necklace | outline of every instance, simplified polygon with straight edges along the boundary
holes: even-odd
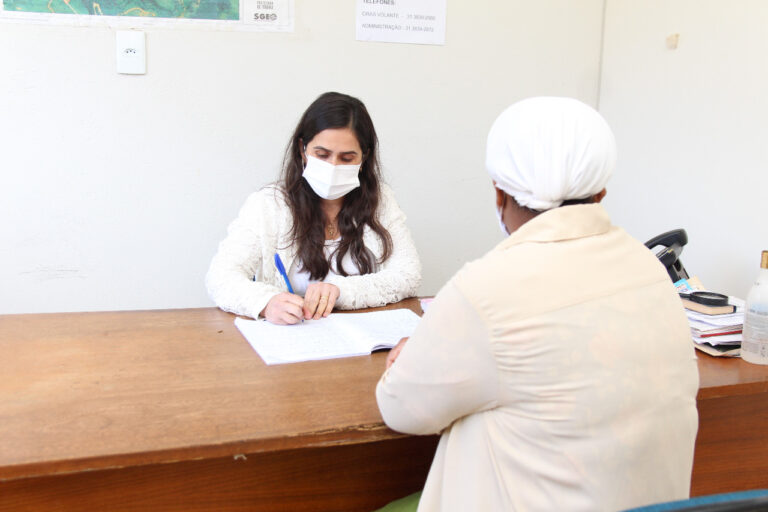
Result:
[[[328,211],[325,212],[325,216],[326,224],[325,226],[326,240],[335,240],[339,233],[337,225],[337,221],[339,212],[338,209],[333,216],[332,218]]]

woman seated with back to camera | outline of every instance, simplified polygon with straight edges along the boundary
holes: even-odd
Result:
[[[319,96],[303,114],[288,144],[280,180],[250,195],[234,220],[211,263],[206,279],[209,295],[222,310],[255,318],[263,317],[274,324],[294,324],[302,320],[326,317],[334,308],[355,309],[385,305],[415,295],[421,280],[421,265],[403,213],[397,204],[390,188],[382,182],[377,153],[377,138],[371,118],[361,100],[343,94],[330,92]],[[276,267],[275,254],[280,256],[294,293]]]

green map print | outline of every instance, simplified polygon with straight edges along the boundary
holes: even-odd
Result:
[[[239,20],[239,0],[3,0],[5,12],[20,12],[120,16],[130,16],[156,18],[196,19],[219,20]]]

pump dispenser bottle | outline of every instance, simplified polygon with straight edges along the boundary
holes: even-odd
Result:
[[[757,279],[748,294],[746,301],[741,350],[741,358],[748,362],[757,364],[768,365],[768,251],[762,251],[761,266]]]

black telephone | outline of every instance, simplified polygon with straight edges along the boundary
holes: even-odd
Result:
[[[680,255],[684,245],[688,243],[687,232],[683,229],[678,229],[663,233],[647,241],[645,244],[651,250],[658,246],[663,246],[662,250],[656,253],[657,257],[666,268],[670,277],[674,283],[682,279],[687,279],[689,276],[680,260]]]

